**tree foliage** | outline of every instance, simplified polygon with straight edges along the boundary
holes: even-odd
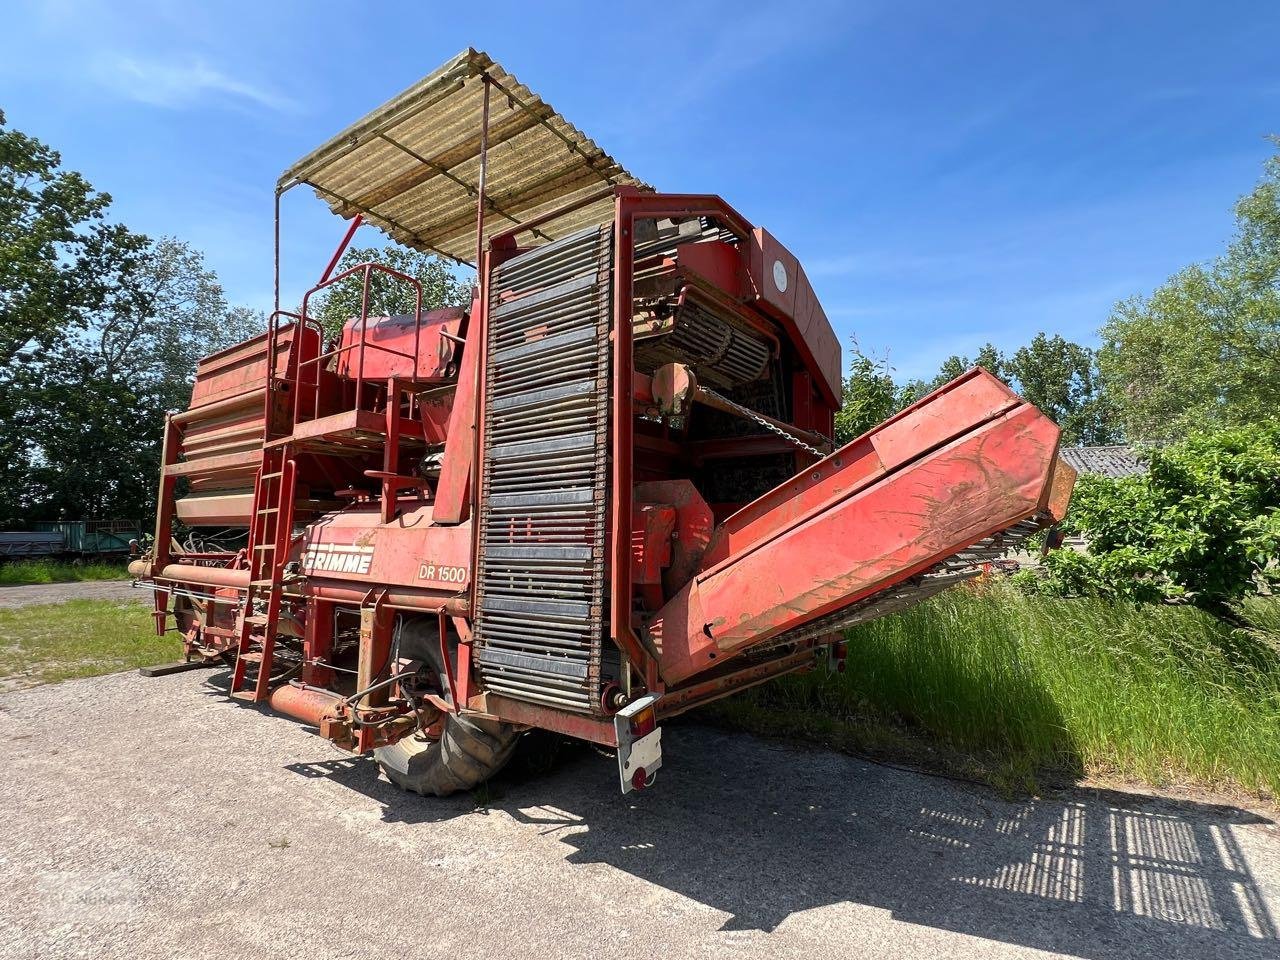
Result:
[[[23,469],[17,478],[20,487],[5,499],[16,514],[8,520],[133,518],[146,515],[156,484],[164,409],[144,383],[131,382],[126,376],[106,375],[96,349],[88,341],[82,346],[54,350],[37,364],[29,366],[15,379],[28,401],[15,423],[25,436]]]
[[[1149,472],[1142,476],[1119,478],[1082,476],[1077,483],[1065,529],[1088,537],[1088,555],[1064,549],[1051,552],[1046,559],[1047,577],[1039,586],[1048,592],[1107,596],[1147,602],[1180,600],[1221,611],[1226,603],[1280,582],[1280,426],[1269,425],[1196,434],[1176,444],[1148,451]]]
[[[1096,353],[1089,348],[1061,337],[1040,332],[1029,343],[1007,356],[991,343],[986,343],[972,360],[955,354],[943,362],[937,375],[930,380],[915,380],[904,384],[898,393],[899,406],[904,406],[953,380],[974,366],[980,366],[1006,382],[1028,401],[1040,409],[1061,427],[1063,445],[1097,445],[1117,442],[1119,438],[1116,415],[1101,378]]]
[[[168,236],[153,243],[133,275],[144,296],[142,309],[131,315],[104,314],[93,326],[104,368],[138,382],[146,382],[164,410],[184,409],[189,400],[194,367],[200,358],[265,331],[267,317],[260,311],[229,304],[214,272],[206,267],[203,255],[184,242]]]
[[[1062,443],[1068,445],[1098,445],[1118,442],[1119,436],[1114,409],[1102,383],[1095,351],[1057,335],[1049,336],[1042,332],[1002,363],[1002,372],[1024,398],[1050,417],[1062,430]]]
[[[228,305],[219,283],[198,252],[176,239],[151,240],[107,219],[110,199],[77,174],[61,170],[59,155],[38,140],[5,127],[0,115],[0,525],[43,519],[138,517],[152,510],[164,413],[186,406],[196,359],[263,330],[262,314]]]
[[[37,139],[5,126],[4,114],[0,110],[0,367],[7,366],[25,346],[47,347],[68,327],[84,325],[86,312],[95,309],[103,299],[123,293],[110,289],[112,268],[137,256],[145,240],[118,226],[109,225],[102,219],[111,197],[97,192],[80,174],[61,169],[61,155]]]
[[[839,446],[854,439],[886,419],[899,409],[901,396],[886,358],[873,358],[864,353],[855,340],[851,345],[851,355],[849,373],[845,380],[841,408],[835,415],[835,441]]]
[[[1271,157],[1260,184],[1236,205],[1237,232],[1223,256],[1208,264],[1187,267],[1149,295],[1120,302],[1101,330],[1100,364],[1126,434],[1135,440],[1164,441],[1176,439],[1195,429],[1238,426],[1274,419],[1280,390],[1280,157]]]
[[[134,517],[149,512],[157,478],[159,448],[165,413],[187,406],[196,359],[260,332],[266,323],[260,313],[228,306],[220,286],[198,252],[172,238],[137,243],[138,235],[116,231],[127,240],[123,251],[106,248],[103,263],[111,268],[97,279],[102,294],[93,309],[84,312],[84,329],[65,331],[46,350],[22,352],[0,379],[0,401],[13,409],[0,445],[12,458],[1,476],[7,515],[2,520]]]
[[[422,288],[422,311],[449,306],[465,306],[471,303],[471,283],[455,277],[449,264],[440,257],[395,245],[384,247],[352,247],[345,252],[335,271],[335,276],[364,262],[379,263],[416,279]],[[307,304],[308,315],[319,319],[328,336],[337,336],[343,324],[351,318],[360,316],[363,286],[363,272],[358,272],[328,288]],[[372,271],[369,276],[368,317],[413,314],[418,294],[413,285],[381,271]]]

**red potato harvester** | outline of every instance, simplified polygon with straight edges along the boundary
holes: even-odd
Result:
[[[830,441],[841,388],[840,346],[798,260],[717,196],[659,194],[632,176],[484,53],[468,50],[289,169],[277,187],[277,239],[280,194],[305,183],[352,227],[297,316],[277,310],[264,334],[200,361],[190,406],[167,421],[154,550],[130,568],[155,588],[157,629],[181,632],[188,663],[229,662],[232,698],[269,704],[357,754],[372,751],[391,781],[438,796],[478,785],[503,766],[522,731],[539,727],[617,749],[623,791],[650,784],[661,763],[661,719],[839,654],[846,627],[898,610],[965,579],[1065,513],[1075,474],[1057,458],[1059,428],[988,373],[975,368],[840,449]],[[470,307],[423,311],[417,280],[371,262],[334,276],[335,263],[362,221],[410,247],[478,265],[479,284]],[[309,311],[315,295],[347,276],[362,283],[365,306],[330,343]],[[413,289],[419,307],[408,316],[369,316],[369,286],[380,281]],[[178,545],[174,523],[196,531],[225,526],[247,531],[240,550]]]

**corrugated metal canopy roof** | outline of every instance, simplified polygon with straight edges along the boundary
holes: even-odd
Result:
[[[649,189],[514,77],[482,52],[468,49],[286,170],[277,185],[281,190],[303,183],[311,185],[336,214],[349,219],[359,214],[403,245],[468,262],[473,261],[485,74],[491,79],[486,184],[485,238],[620,184]],[[612,215],[613,198],[605,196],[535,228],[541,239],[556,239],[586,225],[604,222]]]

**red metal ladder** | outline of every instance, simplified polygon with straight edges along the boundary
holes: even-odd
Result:
[[[281,604],[281,582],[292,535],[294,506],[295,462],[289,455],[288,444],[266,446],[255,487],[253,517],[248,546],[250,577],[249,587],[238,625],[237,657],[231,680],[230,697],[254,703],[269,697],[275,639]],[[255,667],[250,686],[250,664]]]

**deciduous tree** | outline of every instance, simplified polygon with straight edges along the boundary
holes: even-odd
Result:
[[[266,322],[259,312],[228,306],[221,286],[199,252],[174,238],[163,238],[136,251],[127,230],[119,235],[129,241],[126,253],[108,248],[103,252],[101,283],[107,292],[96,309],[86,314],[86,328],[67,336],[27,364],[20,377],[30,401],[22,418],[33,452],[27,492],[32,509],[49,516],[94,517],[135,516],[148,509],[156,479],[164,414],[188,404],[196,360],[262,331]]]
[[[1023,397],[1055,421],[1062,430],[1062,443],[1068,445],[1095,445],[1115,443],[1120,439],[1114,409],[1103,388],[1095,351],[1057,335],[1038,333],[1029,344],[1018,349],[1003,365],[1003,372]]]
[[[128,252],[118,231],[102,220],[111,197],[96,191],[80,174],[62,169],[60,155],[39,140],[5,126],[4,114],[0,110],[0,369],[13,362],[20,349],[49,347],[68,327],[83,325],[85,312],[94,309],[109,292],[103,289],[100,271],[103,256]]]
[[[973,359],[956,355],[949,357],[932,380],[915,380],[903,386],[902,401],[912,402],[949,382],[974,366],[981,366],[1007,383],[1056,422],[1062,430],[1062,442],[1067,445],[1093,445],[1119,442],[1120,436],[1113,407],[1105,392],[1095,351],[1057,335],[1040,332],[1026,345],[1007,356],[991,343],[985,344]]]
[[[1260,184],[1236,205],[1237,232],[1223,256],[1208,264],[1187,267],[1150,294],[1120,302],[1101,331],[1100,364],[1125,433],[1136,440],[1173,441],[1198,428],[1235,426],[1274,420],[1280,395],[1280,157],[1271,157]]]
[[[395,245],[384,247],[352,247],[345,252],[335,271],[335,276],[363,262],[377,262],[416,279],[422,288],[422,311],[449,306],[465,306],[471,303],[471,282],[456,278],[449,264],[440,257]],[[319,319],[327,334],[336,336],[345,322],[361,313],[363,278],[358,272],[328,288],[307,304],[308,315]],[[368,317],[414,313],[417,292],[413,285],[381,271],[372,271],[369,278]]]

